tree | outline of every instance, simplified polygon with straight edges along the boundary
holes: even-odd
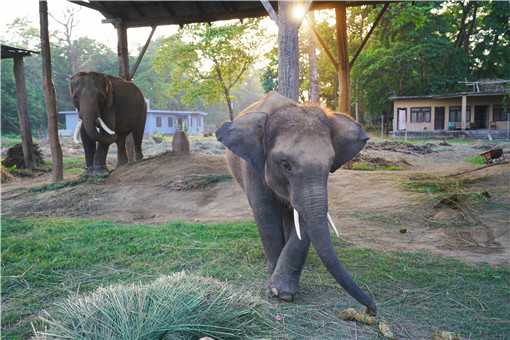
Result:
[[[177,34],[165,40],[155,59],[155,68],[160,76],[170,75],[170,82],[167,93],[171,96],[180,96],[182,101],[186,105],[191,105],[199,101],[210,103],[218,102],[221,98],[225,100],[229,111],[230,119],[233,120],[232,91],[240,84],[256,57],[258,38],[261,34],[256,20],[251,20],[244,23],[211,24],[196,24],[188,26]]]

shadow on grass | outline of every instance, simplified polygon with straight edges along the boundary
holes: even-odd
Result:
[[[178,222],[158,226],[124,225],[81,219],[53,219],[40,218],[19,220],[3,219],[2,224],[2,334],[9,339],[23,339],[31,334],[30,322],[34,321],[43,309],[51,310],[53,304],[76,292],[87,292],[108,284],[151,281],[163,275],[183,270],[225,281],[241,289],[263,297],[266,277],[264,260],[255,226],[251,223],[225,224],[189,224]],[[406,338],[429,338],[435,329],[446,329],[474,339],[503,339],[510,331],[508,319],[510,313],[509,298],[510,270],[506,268],[493,268],[487,265],[468,265],[458,261],[420,253],[381,252],[349,246],[335,238],[334,242],[341,259],[360,285],[374,296],[379,305],[380,316],[390,322],[399,336]],[[301,291],[295,304],[279,304],[272,300],[275,332],[288,338],[318,337],[322,339],[351,337],[356,332],[360,339],[377,339],[377,332],[373,328],[340,321],[335,315],[336,310],[356,305],[354,301],[340,289],[312,250],[307,262],[302,279]]]

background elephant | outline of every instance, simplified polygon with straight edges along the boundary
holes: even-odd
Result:
[[[268,284],[273,295],[288,301],[292,300],[298,289],[300,276],[311,242],[323,263],[341,286],[360,303],[366,306],[369,313],[376,314],[376,306],[373,300],[359,288],[337,258],[328,227],[328,200],[327,187],[328,175],[357,154],[364,146],[368,138],[360,125],[347,116],[324,111],[318,107],[300,105],[274,92],[247,108],[232,122],[225,123],[216,133],[217,139],[227,147],[227,161],[232,173],[245,192],[257,223],[267,261],[270,278]]]
[[[116,141],[118,149],[118,159],[117,166],[127,163],[126,140],[127,135],[132,133],[134,142],[135,154],[135,161],[143,158],[141,147],[146,120],[147,110],[143,94],[138,87],[131,82],[115,77],[95,72],[79,72],[70,79],[70,92],[74,105],[78,110],[80,119],[75,132],[75,141],[79,132],[80,133],[85,153],[87,174],[95,174],[99,175],[107,173],[106,161],[109,145]]]

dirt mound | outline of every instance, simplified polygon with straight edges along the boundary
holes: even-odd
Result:
[[[391,167],[402,169],[406,169],[412,166],[412,164],[406,160],[402,158],[395,160],[385,158],[373,155],[370,153],[363,151],[362,150],[353,160],[354,163],[366,163],[371,165],[375,167],[375,169],[381,168],[382,169],[389,168],[393,168]]]
[[[25,169],[26,167],[24,160],[24,156],[21,142],[7,149],[6,158],[2,161],[2,165],[9,168],[14,166],[18,169]],[[33,144],[33,157],[34,157],[33,161],[35,166],[42,164],[43,158],[41,150],[38,144]]]
[[[407,154],[422,155],[431,153],[436,152],[432,149],[437,145],[432,143],[420,144],[422,145],[415,144],[405,143],[393,141],[383,141],[385,142],[377,143],[369,142],[365,147],[366,150],[370,150],[389,151],[402,153]]]

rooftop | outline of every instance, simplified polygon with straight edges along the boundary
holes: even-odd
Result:
[[[204,23],[222,20],[238,19],[259,17],[268,15],[261,1],[138,1],[77,1],[69,0],[73,3],[99,11],[106,18],[103,22],[116,24],[121,22],[128,27],[135,27],[159,25],[173,25],[171,24],[183,25],[191,23]],[[313,1],[310,7],[312,10],[319,9],[333,8],[339,1],[331,1],[324,0],[320,1]],[[344,1],[347,6],[373,5],[393,1]],[[271,4],[277,12],[277,1],[270,1]]]
[[[432,95],[427,95],[405,96],[392,96],[388,98],[391,100],[408,100],[431,99],[438,99],[461,98],[462,96],[473,97],[493,96],[506,95],[510,95],[510,88],[509,90],[495,91],[473,92],[462,92],[446,94]]]
[[[14,47],[2,44],[1,47],[1,59],[6,59],[18,57],[24,57],[29,56],[33,54],[38,54],[39,52],[21,48]]]

